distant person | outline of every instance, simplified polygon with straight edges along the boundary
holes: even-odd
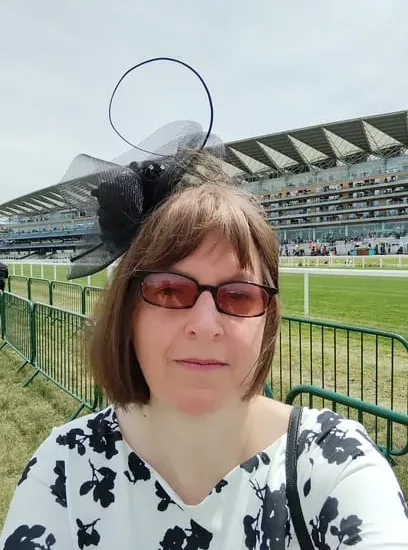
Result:
[[[8,269],[7,265],[2,262],[0,262],[0,290],[3,292],[5,289],[5,282],[9,275]]]

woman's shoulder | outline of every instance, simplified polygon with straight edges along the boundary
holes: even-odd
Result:
[[[56,437],[64,437],[70,435],[72,436],[81,433],[84,435],[98,434],[108,436],[118,431],[119,429],[115,410],[113,406],[108,406],[106,408],[81,416],[61,425],[53,427],[50,435]]]
[[[104,463],[118,454],[120,449],[118,442],[122,442],[122,436],[118,426],[114,407],[107,407],[106,409],[85,415],[60,426],[52,428],[51,432],[34,452],[26,465],[18,484],[20,485],[32,476],[46,484],[56,473],[62,481],[79,467],[83,459],[87,464],[90,460]]]
[[[75,455],[83,456],[92,452],[103,454],[109,459],[119,452],[116,443],[123,440],[122,435],[120,431],[114,407],[110,406],[104,409],[82,416],[59,426],[53,427],[49,435],[42,443],[34,454],[34,457],[45,456],[51,457],[65,454],[66,455],[68,451]]]
[[[319,452],[328,463],[342,464],[342,463],[373,452],[379,453],[374,443],[370,438],[364,426],[356,420],[345,417],[329,409],[321,409],[303,408],[298,440],[298,456]]]
[[[108,434],[117,430],[118,426],[116,414],[114,406],[111,405],[103,409],[91,412],[91,413],[78,417],[62,425],[54,427],[52,431],[57,434],[62,434],[71,432],[73,430],[82,430],[85,432],[95,432],[95,431]]]
[[[386,477],[390,469],[386,460],[368,434],[364,426],[356,420],[346,418],[328,409],[315,409],[303,408],[298,438],[298,484],[304,495],[312,481],[316,491],[322,495],[330,492],[347,477],[351,476],[358,471],[370,471],[385,472]]]
[[[376,447],[368,435],[363,425],[352,419],[346,418],[329,409],[321,409],[302,407],[301,421],[298,436],[298,456],[300,461],[312,459],[329,464],[335,463],[339,465],[363,455],[378,454]],[[289,426],[289,422],[293,407],[276,400],[260,397],[258,401],[256,424],[253,431],[257,436],[258,447],[265,448],[271,448],[275,451],[285,452]]]
[[[379,545],[378,534],[388,541],[382,547],[395,548],[405,541],[407,510],[403,494],[392,469],[369,436],[364,426],[355,420],[346,418],[330,410],[324,409],[320,410],[304,408],[298,439],[298,451],[297,484],[303,513],[307,525],[311,527],[312,540],[322,540],[323,536],[330,547],[337,547],[342,543],[351,546],[362,540],[365,544],[364,548]],[[382,508],[385,501],[387,505],[386,509]],[[371,529],[374,524],[377,530]]]

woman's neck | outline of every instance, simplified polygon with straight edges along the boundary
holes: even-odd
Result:
[[[125,438],[135,452],[156,470],[185,502],[202,500],[217,483],[233,468],[248,458],[247,453],[252,413],[252,402],[237,402],[215,412],[197,416],[188,415],[174,409],[162,402],[153,401],[147,406],[134,408],[125,413],[119,411],[118,418]]]
[[[241,451],[246,442],[251,414],[251,402],[239,401],[226,405],[221,409],[207,414],[193,415],[186,414],[171,407],[161,402],[154,402],[144,410],[146,424],[150,434],[161,435],[154,439],[157,449],[165,449],[166,454],[169,448],[171,453],[180,457],[180,461],[190,457],[195,462],[200,459],[204,461],[208,460],[209,449],[221,458],[226,454],[235,454]]]

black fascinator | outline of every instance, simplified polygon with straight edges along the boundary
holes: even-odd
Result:
[[[83,237],[79,243],[77,255],[71,259],[71,264],[67,278],[73,279],[91,275],[105,268],[125,253],[144,219],[154,208],[168,197],[197,159],[197,152],[205,148],[217,156],[222,156],[223,148],[216,138],[211,135],[213,123],[213,105],[209,89],[200,74],[190,66],[183,62],[172,58],[161,57],[147,60],[132,67],[124,73],[114,88],[109,104],[109,120],[114,131],[133,148],[120,159],[110,162],[82,154],[75,158],[61,182],[59,190],[66,202],[80,211],[86,226]],[[112,103],[119,86],[130,72],[144,65],[159,61],[170,61],[181,65],[194,73],[204,88],[209,102],[210,114],[208,129],[204,132],[198,123],[187,121],[181,121],[168,124],[137,145],[130,142],[118,131],[112,119]]]

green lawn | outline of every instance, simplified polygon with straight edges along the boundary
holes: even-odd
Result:
[[[0,471],[0,532],[4,521],[10,500],[16,485],[30,456],[45,438],[49,435],[52,428],[66,422],[77,406],[76,401],[68,396],[53,384],[46,381],[40,376],[30,386],[23,388],[23,382],[33,371],[33,367],[27,366],[20,372],[16,372],[16,368],[22,363],[21,359],[7,346],[0,353],[0,400],[1,420]]]
[[[396,332],[408,339],[408,278],[360,277],[333,275],[309,275],[309,317],[314,318],[381,329]],[[303,315],[303,275],[283,273],[280,278],[281,295],[284,314],[291,315]]]

